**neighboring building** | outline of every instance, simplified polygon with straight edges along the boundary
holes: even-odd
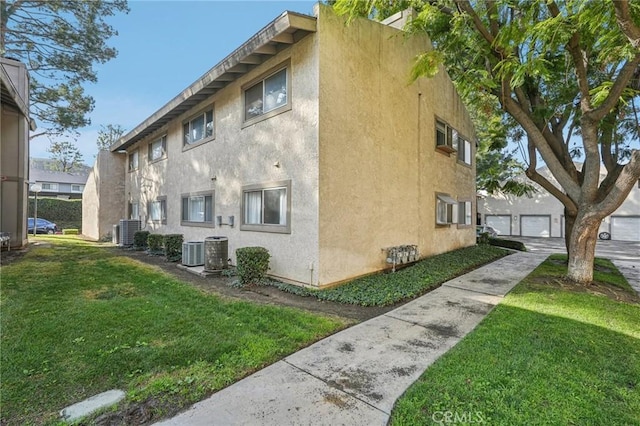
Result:
[[[540,237],[565,237],[564,220],[564,207],[558,200],[537,184],[530,182],[537,190],[532,198],[509,195],[499,195],[480,197],[478,201],[478,213],[483,224],[489,225],[496,229],[500,235],[506,235]],[[640,241],[640,183],[633,188],[625,201],[613,214],[602,221],[599,232],[604,237],[609,237],[615,240]],[[544,175],[551,183],[557,183],[546,166],[537,170],[539,174]]]
[[[82,211],[82,234],[96,241],[112,235],[113,225],[118,224],[119,220],[123,218],[121,211],[125,203],[125,191],[124,182],[126,155],[114,155],[107,151],[100,150],[98,154],[94,166],[87,179],[83,194]]]
[[[30,181],[41,185],[42,190],[38,194],[39,197],[54,197],[68,199],[80,199],[84,190],[88,175],[80,172],[76,173],[65,172],[46,170],[30,168]],[[30,191],[29,195],[33,197],[34,193]]]
[[[35,130],[35,124],[29,117],[29,77],[26,67],[20,62],[5,58],[0,58],[0,87],[1,91],[0,106],[0,171],[1,175],[0,188],[0,232],[10,234],[10,247],[22,247],[28,243],[26,228],[28,189],[29,129]]]
[[[327,6],[317,5],[314,17],[285,12],[111,147],[112,155],[127,155],[127,171],[123,174],[125,202],[118,210],[122,217],[141,218],[146,230],[160,234],[181,233],[187,241],[201,241],[210,236],[227,236],[232,261],[237,247],[261,246],[270,250],[270,275],[293,283],[322,288],[389,267],[386,248],[416,244],[422,257],[475,244],[475,162],[475,136],[472,122],[446,72],[409,84],[409,72],[413,59],[431,43],[426,36],[405,38],[398,28],[408,14],[398,14],[383,24],[360,18],[348,25]]]

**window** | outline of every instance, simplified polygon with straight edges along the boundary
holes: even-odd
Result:
[[[71,187],[71,191],[74,192],[82,192],[83,188],[82,189],[82,185],[72,184]]]
[[[256,185],[252,185],[243,187],[242,201],[242,219],[241,230],[247,230],[282,233],[290,233],[290,218],[291,202],[290,197],[291,185],[291,181],[281,181],[268,184]]]
[[[139,204],[138,202],[133,202],[129,203],[129,219],[135,220],[139,220],[140,217]]]
[[[287,68],[284,68],[269,76],[248,88],[244,92],[245,121],[259,117],[269,112],[288,105],[288,83]]]
[[[458,160],[468,165],[472,165],[471,150],[471,143],[467,140],[460,136],[458,136],[458,144],[457,142],[458,150]]]
[[[166,157],[166,134],[158,139],[149,144],[148,149],[148,153],[149,161],[156,161]]]
[[[135,151],[129,154],[129,166],[128,170],[131,171],[137,170],[139,165],[139,161],[138,150]]]
[[[457,223],[458,217],[458,202],[447,194],[437,194],[436,213],[436,223],[439,225],[445,225]]]
[[[472,223],[472,203],[469,201],[460,201],[458,204],[458,211],[459,215],[457,223],[458,223],[458,226],[470,226]]]
[[[44,191],[56,191],[58,190],[58,186],[57,183],[43,183],[41,184],[43,192]]]
[[[444,122],[436,119],[436,148],[440,150],[448,153],[456,151],[457,147],[455,143],[458,137],[458,132]]]
[[[184,140],[184,146],[192,145],[204,140],[213,136],[214,132],[213,107],[212,108],[192,118],[183,124]]]
[[[150,201],[148,204],[148,212],[150,222],[155,222],[159,223],[166,224],[166,198],[159,198],[154,201]]]
[[[186,194],[182,196],[182,206],[181,221],[183,225],[195,224],[201,226],[213,226],[213,219],[214,215],[213,206],[214,195],[211,191],[206,193],[192,194]]]

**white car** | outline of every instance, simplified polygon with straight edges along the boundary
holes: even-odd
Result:
[[[488,236],[495,239],[498,235],[497,231],[492,227],[487,225],[477,225],[476,228],[476,234],[478,238],[481,234],[486,233],[490,235]]]

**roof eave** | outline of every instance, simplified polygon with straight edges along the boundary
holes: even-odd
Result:
[[[253,36],[161,108],[111,146],[109,151],[114,152],[124,150],[156,131],[172,120],[212,95],[265,61],[265,57],[272,57],[285,47],[293,44],[311,32],[316,32],[316,18],[292,12],[286,11]]]

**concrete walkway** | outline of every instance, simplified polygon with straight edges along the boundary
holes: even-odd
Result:
[[[167,425],[385,425],[395,402],[414,381],[438,358],[469,333],[508,292],[546,258],[545,254],[516,253],[446,283],[437,289],[384,315],[359,324],[316,343],[218,392],[175,417],[159,423]]]

